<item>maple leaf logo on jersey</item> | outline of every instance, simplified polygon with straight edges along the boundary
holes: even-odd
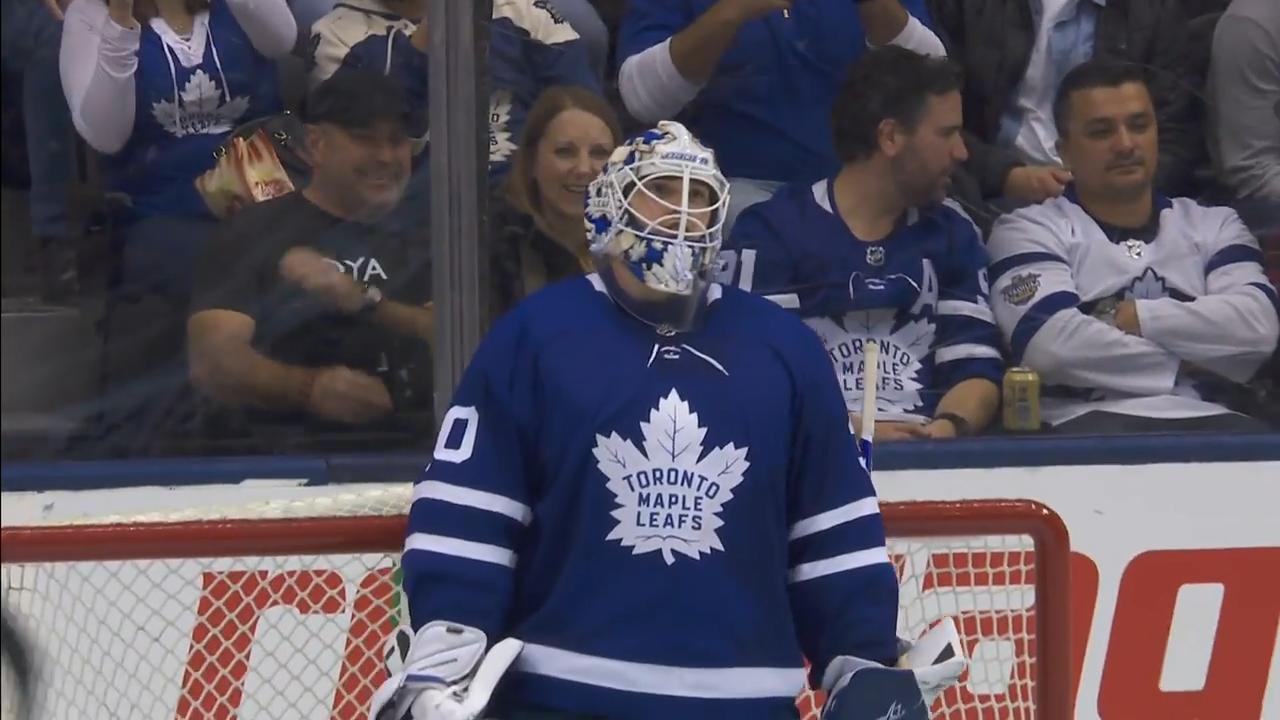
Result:
[[[639,423],[643,438],[643,451],[614,431],[609,437],[598,434],[593,452],[600,470],[608,479],[607,486],[620,506],[610,514],[619,522],[605,540],[617,540],[637,554],[660,550],[667,565],[674,564],[677,552],[696,560],[703,554],[724,549],[716,532],[724,523],[719,514],[748,469],[747,447],[739,448],[731,443],[703,454],[703,443],[707,430],[674,388],[650,413],[648,422]]]
[[[1169,292],[1165,280],[1151,268],[1147,268],[1142,275],[1133,281],[1124,293],[1124,299],[1159,299],[1168,296]]]
[[[491,94],[489,113],[489,131],[490,163],[498,163],[506,160],[516,151],[516,145],[512,138],[510,123],[512,104],[512,97],[510,92],[506,90],[498,90]]]
[[[922,387],[919,376],[923,358],[929,353],[934,337],[934,325],[924,318],[907,322],[897,330],[893,329],[896,313],[892,310],[849,312],[842,321],[825,317],[811,318],[804,320],[822,339],[836,370],[848,408],[856,413],[861,407],[863,372],[863,345],[865,339],[875,339],[881,342],[879,385],[876,402],[878,412],[906,414],[923,404],[919,393]]]
[[[176,137],[198,134],[213,134],[231,131],[248,109],[250,98],[242,96],[223,103],[224,94],[215,81],[202,69],[197,69],[186,82],[176,102],[162,100],[153,104],[151,112],[161,126]]]

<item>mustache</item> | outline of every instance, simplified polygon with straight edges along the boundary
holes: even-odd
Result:
[[[1106,165],[1106,169],[1118,169],[1122,168],[1142,166],[1144,163],[1142,156],[1133,156],[1120,159],[1111,162]]]

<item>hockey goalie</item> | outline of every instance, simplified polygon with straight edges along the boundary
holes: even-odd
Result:
[[[675,122],[664,122],[618,148],[588,191],[585,229],[597,272],[554,285],[532,296],[497,323],[472,360],[439,431],[432,461],[415,486],[403,558],[404,586],[414,633],[403,670],[379,687],[369,716],[375,720],[709,719],[759,720],[797,717],[795,698],[805,686],[804,658],[811,662],[809,681],[830,694],[823,715],[832,720],[923,720],[936,692],[958,678],[966,666],[953,625],[945,622],[903,654],[895,630],[899,593],[875,494],[848,423],[844,401],[822,343],[799,319],[766,299],[711,282],[729,190],[712,153]],[[918,667],[900,668],[900,655]]]

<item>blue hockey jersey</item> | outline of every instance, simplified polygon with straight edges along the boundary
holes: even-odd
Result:
[[[545,0],[495,0],[489,30],[487,91],[489,95],[489,170],[492,179],[504,176],[519,142],[528,110],[543,90],[554,85],[576,85],[600,92],[599,81],[590,68],[586,49],[574,28]],[[311,41],[311,84],[316,84],[345,69],[372,69],[398,78],[404,85],[412,107],[417,110],[413,134],[420,137],[427,133],[429,58],[409,41],[418,24],[393,13],[379,0],[349,0],[339,3],[333,11],[313,25]]]
[[[153,25],[142,24],[136,76],[136,107],[132,134],[120,152],[104,157],[105,174],[112,189],[129,195],[132,215],[176,214],[213,217],[193,184],[196,178],[214,165],[213,151],[241,123],[281,110],[275,64],[256,50],[226,2],[212,2],[206,20],[198,20],[192,42],[200,62],[186,65],[182,56],[167,46]]]
[[[687,125],[702,142],[715,150],[719,165],[726,176],[789,182],[812,182],[838,170],[830,123],[831,106],[850,65],[868,49],[856,3],[852,0],[807,0],[795,3],[785,16],[779,11],[744,24],[718,64],[714,75],[677,119]],[[716,0],[631,0],[618,34],[618,63],[666,40],[689,26],[715,4]],[[908,12],[929,27],[933,26],[923,0],[901,0]]]
[[[414,628],[439,618],[481,628],[491,640],[516,636],[527,644],[500,690],[497,709],[526,705],[619,718],[773,718],[794,716],[794,699],[805,683],[801,652],[812,660],[818,678],[833,655],[850,654],[891,663],[896,655],[897,586],[874,491],[859,458],[829,363],[811,333],[789,313],[737,289],[713,286],[704,327],[692,333],[665,338],[612,303],[597,275],[567,279],[532,296],[500,321],[476,353],[442,424],[431,463],[415,487],[403,560],[405,588]]]
[[[987,256],[972,221],[951,203],[908,211],[899,227],[879,242],[864,242],[855,237],[835,209],[830,180],[785,187],[770,200],[748,208],[738,220],[724,254],[724,278],[735,278],[740,288],[767,295],[785,307],[795,308],[822,340],[835,367],[849,411],[861,411],[864,342],[875,340],[881,348],[876,408],[879,419],[918,422],[932,418],[938,401],[953,385],[970,378],[985,378],[998,383],[1003,369],[999,331],[988,303]]]

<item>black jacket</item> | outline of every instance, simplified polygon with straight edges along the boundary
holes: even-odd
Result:
[[[581,260],[559,243],[541,230],[532,217],[512,205],[501,192],[492,197],[490,208],[490,228],[492,235],[490,250],[490,317],[495,320],[513,308],[523,299],[546,285],[587,272]],[[587,240],[584,234],[582,242],[585,250]]]
[[[1029,0],[928,0],[928,5],[950,57],[962,65],[965,73],[963,100],[966,141],[971,158],[965,165],[985,198],[1000,197],[1009,170],[1023,163],[1015,151],[994,145],[1002,117],[1013,100],[1030,60],[1035,34]],[[1180,0],[1108,0],[1098,16],[1095,43],[1095,56],[1145,64],[1157,116],[1159,139],[1158,187],[1167,194],[1179,194],[1186,189],[1204,144],[1191,103],[1197,83],[1190,61],[1186,20]]]

